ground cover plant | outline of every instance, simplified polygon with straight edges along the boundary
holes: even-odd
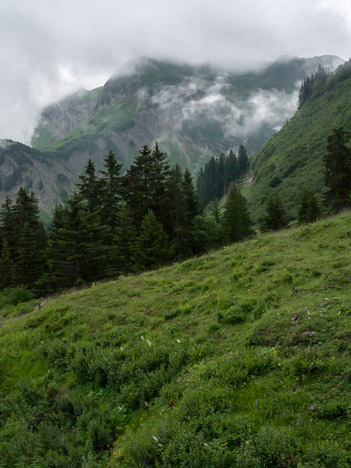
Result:
[[[346,212],[310,225],[271,234],[262,234],[251,240],[228,246],[210,254],[140,275],[133,275],[54,297],[35,299],[19,291],[11,296],[7,290],[0,297],[0,467],[229,467],[346,467],[351,465],[350,366],[351,304],[350,267],[351,213]]]

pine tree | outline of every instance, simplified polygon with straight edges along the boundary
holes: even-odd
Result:
[[[31,287],[34,287],[36,283],[44,272],[44,250],[38,250],[37,233],[36,231],[30,223],[26,223],[21,233],[17,247],[17,261],[15,265],[14,278],[14,283],[20,285]]]
[[[150,207],[150,203],[152,190],[151,184],[152,162],[152,150],[146,145],[144,145],[135,159],[133,163],[129,168],[124,179],[125,199],[128,210],[136,227],[139,228],[141,222]]]
[[[224,189],[224,193],[227,193],[230,187],[231,183],[237,179],[239,175],[238,163],[237,158],[235,154],[231,149],[228,156],[228,157],[225,162],[225,170]]]
[[[301,198],[300,205],[298,211],[298,221],[300,224],[307,223],[315,222],[319,218],[321,214],[321,210],[317,199],[315,195],[307,190],[304,190]]]
[[[238,188],[233,184],[232,184],[225,203],[222,221],[224,240],[229,243],[240,241],[252,234],[252,223],[247,208],[245,199],[241,194]]]
[[[187,167],[184,172],[183,183],[183,188],[185,200],[186,209],[190,220],[194,219],[198,215],[202,213],[202,209],[199,198],[194,188],[191,173]]]
[[[220,224],[221,222],[221,216],[218,199],[216,199],[213,201],[212,208],[212,216],[217,224]]]
[[[288,222],[284,208],[281,202],[280,197],[276,194],[271,194],[268,200],[266,207],[266,214],[264,217],[262,228],[265,231],[273,230],[278,230],[284,228],[288,223]]]
[[[100,193],[102,206],[101,215],[102,222],[110,228],[110,238],[109,242],[111,245],[118,221],[118,217],[122,199],[122,180],[120,173],[122,166],[116,159],[114,153],[110,150],[108,154],[104,159],[104,164],[105,170],[100,171],[102,177],[99,182],[100,184]]]
[[[192,254],[191,218],[189,214],[187,202],[184,192],[184,181],[182,172],[180,167],[177,164],[171,171],[170,179],[167,192],[171,224],[170,227],[170,232],[172,243],[173,254],[175,258],[186,258]]]
[[[106,228],[100,222],[97,212],[88,213],[82,205],[80,197],[76,194],[68,202],[65,208],[56,208],[49,238],[49,242],[47,255],[49,268],[48,276],[51,280],[51,287],[61,289],[73,286],[81,281],[91,281],[114,274],[113,261],[113,248],[107,245],[106,238]]]
[[[164,227],[169,226],[169,218],[166,193],[170,175],[170,166],[168,162],[168,158],[167,153],[161,151],[157,142],[153,151],[152,150],[151,161],[150,186],[151,190],[150,199],[150,204],[148,208],[152,210],[156,217]]]
[[[0,290],[13,286],[14,268],[13,263],[11,259],[10,252],[6,238],[3,243],[1,252],[0,261]]]
[[[136,267],[138,271],[155,269],[168,261],[169,257],[168,248],[169,247],[168,238],[162,226],[157,219],[152,210],[149,210],[141,223],[140,232],[136,242],[136,250],[134,255]]]
[[[119,221],[114,238],[116,265],[118,271],[124,274],[130,273],[133,270],[136,247],[137,230],[132,221],[132,219],[125,206],[120,211]]]
[[[328,136],[327,152],[324,156],[325,174],[325,184],[328,189],[326,193],[326,201],[332,212],[336,213],[345,208],[350,207],[351,203],[350,197],[351,187],[351,150],[347,145],[350,140],[350,135],[343,128],[333,129],[332,134]]]
[[[2,209],[0,213],[0,237],[4,243],[5,239],[9,250],[10,257],[13,261],[16,257],[16,248],[18,241],[18,226],[16,222],[13,204],[10,198],[7,196],[4,203],[2,205]]]
[[[95,166],[91,159],[89,159],[86,167],[85,167],[83,175],[80,175],[79,178],[81,182],[77,184],[79,196],[83,204],[87,211],[91,213],[101,208],[101,190],[100,192],[101,185],[95,171]]]
[[[242,143],[239,148],[238,155],[238,163],[240,174],[245,174],[247,171],[249,164],[248,156],[247,153],[246,149]]]

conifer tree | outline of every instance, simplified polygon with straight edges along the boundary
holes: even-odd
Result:
[[[100,180],[100,193],[102,206],[101,215],[102,222],[110,228],[110,239],[109,243],[112,243],[112,241],[118,221],[118,217],[122,199],[122,180],[120,173],[122,166],[116,159],[114,153],[110,150],[108,154],[104,159],[104,164],[105,170],[101,170],[102,177]]]
[[[168,199],[171,224],[171,236],[173,253],[176,258],[184,258],[191,255],[192,251],[192,239],[190,218],[187,205],[187,201],[184,192],[184,184],[183,175],[180,167],[177,164],[171,171],[168,192]]]
[[[162,226],[157,219],[152,211],[150,209],[141,224],[140,233],[136,242],[136,250],[134,255],[135,261],[136,269],[140,271],[145,270],[150,270],[158,267],[167,262],[169,258],[168,247],[169,247],[168,238]]]
[[[191,173],[187,167],[184,172],[183,182],[183,186],[185,201],[186,209],[190,220],[194,219],[197,215],[201,214],[202,210],[199,198],[194,188]]]
[[[151,162],[150,185],[151,190],[149,207],[153,212],[158,220],[166,227],[169,223],[169,219],[168,215],[166,191],[170,175],[170,166],[168,162],[168,158],[167,153],[161,151],[157,142],[156,143],[151,155]]]
[[[307,190],[304,190],[301,198],[300,205],[298,211],[298,221],[300,224],[307,223],[315,222],[319,218],[321,214],[321,210],[317,199],[315,195]]]
[[[0,290],[13,286],[14,268],[13,264],[10,253],[6,238],[3,242],[0,259]]]
[[[89,213],[82,206],[81,197],[76,194],[69,201],[66,208],[56,208],[49,238],[48,253],[47,253],[49,269],[48,276],[51,280],[51,286],[60,289],[70,287],[80,281],[92,281],[105,276],[110,276],[113,272],[113,260],[112,255],[113,249],[106,244],[106,228],[100,222],[97,212]]]
[[[288,222],[284,208],[281,202],[280,197],[276,194],[271,194],[268,200],[266,207],[266,214],[263,220],[262,228],[264,231],[277,230],[284,228],[288,223]]]
[[[152,161],[152,150],[146,145],[144,145],[135,159],[133,163],[129,168],[124,179],[125,199],[128,210],[136,227],[139,228],[142,220],[150,207],[151,194],[152,190],[151,183]]]
[[[101,207],[101,194],[100,189],[101,185],[96,174],[94,162],[89,158],[87,165],[84,170],[83,174],[78,177],[82,181],[77,184],[79,196],[83,203],[83,205],[87,211],[91,213],[97,210]]]
[[[0,236],[3,240],[3,243],[6,239],[7,246],[9,250],[10,257],[13,261],[16,257],[16,248],[18,241],[18,228],[15,217],[13,204],[11,199],[7,196],[4,203],[2,205],[2,209],[0,213]]]
[[[224,209],[222,221],[224,241],[230,243],[240,241],[252,234],[252,222],[249,215],[246,204],[246,201],[236,186],[233,183],[228,194]]]
[[[247,153],[246,149],[242,143],[239,148],[238,155],[238,164],[240,172],[240,174],[245,174],[248,168],[249,164],[248,156]]]
[[[336,213],[345,208],[349,207],[351,204],[350,196],[351,188],[351,149],[347,146],[350,140],[350,135],[343,128],[333,129],[332,134],[328,136],[327,152],[324,156],[325,174],[325,184],[328,189],[326,193],[326,202],[332,212]]]
[[[136,246],[137,231],[130,215],[126,207],[123,207],[120,212],[119,221],[114,238],[116,267],[118,272],[125,274],[130,273],[133,269]]]
[[[212,216],[217,224],[220,224],[221,222],[221,216],[218,199],[216,199],[213,201],[212,208]]]
[[[34,287],[36,283],[44,272],[44,250],[38,250],[38,245],[37,232],[30,223],[25,223],[25,224],[21,233],[17,247],[17,260],[15,265],[14,278],[15,284],[31,287]]]

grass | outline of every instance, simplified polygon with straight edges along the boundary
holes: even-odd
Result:
[[[211,254],[155,271],[94,285],[90,288],[51,298],[41,308],[36,300],[24,304],[3,306],[0,333],[0,466],[168,467],[172,466],[211,467],[334,467],[350,466],[351,400],[349,390],[351,379],[350,353],[351,319],[351,265],[349,255],[351,236],[351,216],[349,212],[308,226],[259,236],[250,241],[226,247]]]

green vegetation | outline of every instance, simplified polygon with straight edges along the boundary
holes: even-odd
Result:
[[[350,465],[350,342],[349,338],[351,289],[349,280],[351,269],[348,256],[351,234],[351,214],[346,213],[297,229],[262,235],[248,242],[235,244],[208,255],[156,271],[128,277],[43,301],[34,300],[18,305],[2,305],[0,336],[0,412],[0,459],[3,467],[143,467],[147,466],[236,467],[345,467]]]
[[[326,189],[324,182],[324,169],[323,158],[327,151],[327,138],[332,132],[333,128],[343,127],[346,132],[351,132],[351,110],[348,98],[351,92],[351,65],[348,61],[332,75],[320,81],[316,81],[313,89],[292,119],[276,134],[252,160],[250,179],[243,192],[248,201],[250,211],[255,221],[261,220],[269,194],[273,189],[279,193],[280,197],[290,219],[296,218],[298,205],[303,191],[306,187],[320,199],[324,196]]]

